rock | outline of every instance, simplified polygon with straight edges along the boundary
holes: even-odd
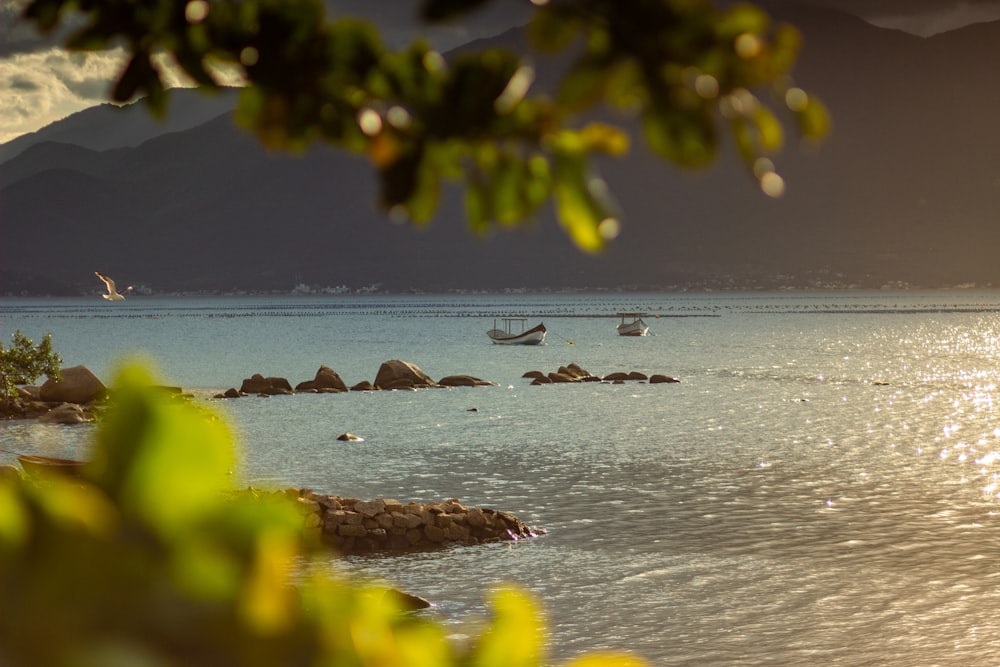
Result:
[[[532,370],[527,372],[522,375],[522,378],[530,378],[537,379],[546,378],[545,374],[540,371],[536,370]]]
[[[633,371],[627,374],[627,380],[638,380],[643,381],[648,379],[646,375],[637,371]]]
[[[31,400],[41,400],[40,395],[40,387],[36,386],[32,386],[24,386],[18,387],[18,397],[21,398]]]
[[[451,375],[440,379],[437,383],[441,386],[450,387],[456,387],[463,386],[467,387],[486,386],[498,386],[497,383],[485,380],[468,375]]]
[[[661,374],[655,374],[649,377],[649,381],[651,384],[658,383],[679,383],[680,381],[675,378]]]
[[[408,380],[411,387],[418,388],[438,386],[433,380],[416,365],[400,360],[389,360],[381,364],[373,386],[378,389],[385,389],[402,380]]]
[[[374,389],[373,385],[369,381],[365,380],[350,387],[350,391],[370,391]]]
[[[622,382],[628,379],[628,374],[621,372],[617,372],[609,374],[603,377],[603,380],[609,382]]]
[[[303,382],[295,387],[296,391],[320,390],[326,393],[337,393],[349,391],[347,385],[337,373],[326,365],[321,365],[312,380]]]
[[[371,501],[358,501],[354,507],[354,511],[366,517],[374,517],[385,510],[385,504],[384,500],[378,499]]]
[[[223,392],[223,397],[228,398],[237,398],[243,395],[236,389],[232,387]]]
[[[546,376],[535,378],[531,381],[531,385],[553,384],[553,381]]]
[[[61,379],[57,380],[50,378],[39,388],[39,396],[41,400],[48,402],[82,404],[105,398],[107,394],[107,388],[99,378],[85,366],[80,365],[67,368],[63,368],[60,372]]]
[[[342,441],[363,442],[364,438],[354,434],[350,433],[344,433],[337,437],[337,440]]]
[[[567,366],[560,366],[557,371],[558,374],[567,376],[576,379],[580,379],[591,375],[577,364],[572,363]]]
[[[548,378],[554,383],[569,383],[574,382],[577,378],[561,373],[549,373]]]
[[[240,389],[240,393],[251,394],[265,395],[288,394],[293,393],[293,389],[287,379],[279,377],[264,377],[258,373],[249,378],[244,379]]]
[[[43,423],[62,424],[69,425],[90,422],[89,418],[81,406],[75,403],[62,403],[39,417],[39,422]]]

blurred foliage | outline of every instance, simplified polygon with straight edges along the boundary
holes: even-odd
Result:
[[[10,667],[85,666],[163,667],[177,665],[400,667],[530,667],[544,663],[541,611],[530,595],[514,588],[498,588],[491,593],[492,617],[468,646],[456,647],[447,641],[445,628],[426,617],[401,610],[398,597],[381,588],[322,571],[319,544],[309,535],[295,500],[287,494],[234,489],[233,482],[237,451],[229,429],[216,415],[193,403],[164,395],[142,367],[128,366],[118,375],[106,415],[99,427],[80,477],[56,473],[33,478],[0,474],[0,664]],[[597,654],[573,662],[577,667],[604,665],[637,666],[643,664],[630,656]]]
[[[60,378],[61,357],[52,349],[51,333],[46,333],[37,345],[19,330],[13,333],[10,347],[6,348],[0,342],[0,398],[16,396],[18,385],[30,384],[43,375],[56,379]]]
[[[681,167],[700,167],[713,162],[726,130],[749,171],[768,195],[779,196],[785,187],[768,156],[780,150],[785,139],[780,114],[795,120],[800,136],[815,140],[826,134],[830,123],[823,104],[793,84],[790,74],[800,46],[800,34],[751,5],[738,4],[719,10],[708,0],[537,0],[527,32],[539,53],[560,54],[567,65],[555,91],[533,91],[535,71],[526,57],[498,49],[468,50],[446,59],[420,41],[396,52],[385,48],[373,26],[350,18],[328,21],[319,0],[31,0],[23,15],[45,33],[65,22],[76,27],[66,41],[72,49],[106,49],[123,43],[130,59],[114,86],[112,98],[120,103],[143,95],[155,113],[165,113],[168,97],[154,56],[164,53],[198,85],[215,88],[214,66],[236,66],[246,78],[237,118],[268,146],[298,151],[317,139],[366,155],[379,173],[381,203],[393,217],[426,224],[437,208],[444,179],[457,182],[465,189],[468,222],[474,231],[514,225],[532,217],[541,205],[552,198],[560,222],[581,250],[598,251],[618,232],[618,212],[594,166],[594,155],[622,155],[629,149],[629,133],[619,125],[591,122],[597,113],[639,118],[642,138],[662,158]],[[422,0],[418,15],[425,21],[447,21],[487,4],[490,0]]]

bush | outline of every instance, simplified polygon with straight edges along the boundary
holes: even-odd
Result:
[[[5,349],[0,342],[0,397],[8,397],[16,395],[18,385],[30,384],[43,375],[58,378],[62,359],[52,350],[51,333],[46,333],[37,346],[18,329],[12,336],[11,346]]]
[[[229,429],[218,416],[188,401],[164,396],[144,369],[127,366],[115,381],[114,400],[97,430],[83,473],[73,478],[55,473],[36,479],[5,474],[0,485],[0,665],[213,665],[310,665],[446,667],[453,664],[486,667],[541,665],[544,659],[540,610],[528,594],[511,587],[491,592],[493,618],[479,637],[463,650],[448,643],[444,627],[423,616],[405,612],[387,589],[325,574],[313,566],[321,546],[304,531],[302,516],[289,496],[236,490],[232,481],[238,453]],[[577,667],[604,665],[636,666],[642,663],[625,656],[595,655],[574,662]]]

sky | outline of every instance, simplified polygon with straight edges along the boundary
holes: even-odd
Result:
[[[79,110],[107,102],[111,83],[122,67],[122,54],[118,51],[81,54],[65,52],[51,39],[43,39],[18,18],[28,0],[0,0],[0,144],[23,134],[34,131]],[[327,7],[336,12],[353,14],[373,20],[381,27],[385,41],[393,46],[403,45],[418,33],[427,38],[438,48],[444,50],[476,38],[501,32],[524,21],[530,10],[528,0],[495,0],[468,25],[428,27],[415,24],[416,0],[326,0]],[[785,0],[791,2],[838,8],[856,15],[876,25],[903,30],[923,37],[982,21],[1000,20],[1000,0]],[[177,77],[168,80],[168,85],[184,85]]]

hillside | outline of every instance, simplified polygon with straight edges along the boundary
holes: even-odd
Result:
[[[990,64],[1000,45],[1000,24],[982,24],[926,39],[877,28],[844,14],[820,10],[786,10],[774,5],[807,36],[796,80],[823,98],[834,115],[834,133],[818,151],[791,144],[776,161],[789,186],[782,200],[768,200],[729,156],[705,172],[688,173],[660,164],[638,146],[626,160],[603,163],[604,174],[625,211],[623,235],[600,257],[583,256],[568,243],[549,212],[528,229],[482,240],[465,230],[458,196],[450,196],[427,231],[393,224],[376,208],[372,169],[362,161],[319,145],[299,158],[267,153],[222,114],[177,131],[162,132],[134,146],[120,141],[102,147],[75,137],[71,118],[46,129],[62,142],[30,141],[0,168],[0,292],[95,292],[94,269],[156,290],[290,290],[297,282],[355,288],[376,283],[389,291],[469,289],[658,289],[683,286],[881,285],[896,281],[924,287],[1000,283],[994,249],[1000,246],[1000,136],[992,127],[1000,111],[1000,86]],[[206,112],[199,97],[177,101],[171,108],[187,118]],[[521,36],[511,32],[495,41],[516,43]]]

